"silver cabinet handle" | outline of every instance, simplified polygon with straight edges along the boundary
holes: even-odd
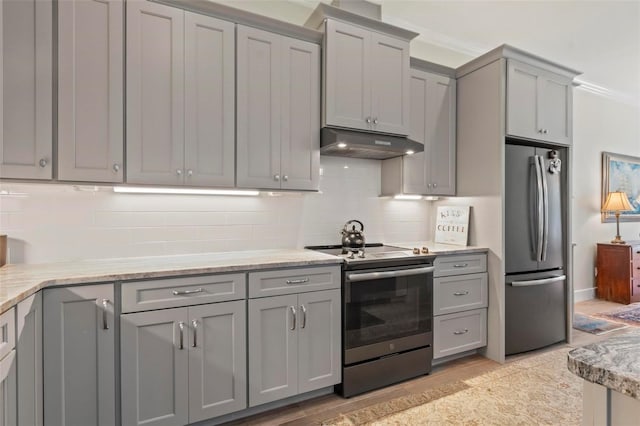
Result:
[[[302,278],[304,279],[300,279],[286,280],[286,284],[301,284],[305,283],[309,281],[309,278]]]
[[[288,175],[284,175],[283,178],[284,181],[288,181],[289,177],[288,179]]]
[[[193,319],[192,321],[193,333],[193,340],[192,347],[197,347],[197,331],[198,323],[197,319]]]
[[[116,173],[120,171],[120,165],[116,163],[114,163],[113,167],[113,171],[116,172]]]
[[[295,330],[296,326],[296,310],[294,306],[290,306],[290,308],[292,315],[292,325],[290,329],[291,330]]]
[[[173,290],[172,294],[177,296],[178,295],[187,295],[191,294],[200,293],[204,291],[203,288],[198,288],[194,290],[185,290],[181,291],[177,290]]]
[[[373,122],[374,124],[378,124],[378,119],[376,118],[374,118]]]
[[[464,268],[468,266],[468,263],[462,263],[460,264],[454,264],[453,267],[456,268]]]
[[[108,330],[109,328],[107,315],[108,313],[108,304],[109,300],[107,299],[102,299],[103,315],[103,328],[104,330]]]
[[[279,181],[280,180],[280,176],[281,175],[278,174],[274,175],[274,179],[275,181]]]
[[[178,324],[179,328],[179,349],[182,350],[184,349],[184,322],[180,321]]]
[[[468,295],[469,293],[469,291],[466,291],[462,292],[456,292],[452,294],[455,296],[461,296]]]
[[[460,335],[468,333],[469,330],[467,329],[463,329],[465,330],[454,331],[453,334],[456,335]]]
[[[49,161],[45,158],[43,158],[39,160],[39,166],[43,168],[47,166],[48,162]]]
[[[366,123],[370,124],[371,123],[371,119],[372,118],[368,117],[365,119]]]
[[[177,169],[176,172],[177,175],[180,176],[182,175],[182,171],[181,169]]]
[[[307,311],[304,305],[301,305],[300,307],[302,314],[301,329],[304,329],[306,326],[306,315]]]

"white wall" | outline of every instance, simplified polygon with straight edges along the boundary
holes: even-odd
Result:
[[[339,231],[348,219],[359,219],[364,223],[367,242],[387,242],[427,239],[430,206],[428,201],[401,201],[380,197],[380,162],[375,160],[342,159],[322,156],[321,163],[323,174],[320,181],[321,193],[253,197],[115,194],[107,186],[96,192],[79,191],[69,185],[0,183],[0,190],[13,192],[19,195],[0,195],[0,232],[9,235],[9,263],[33,263],[92,258],[130,257],[271,248],[300,248],[306,245],[340,243]]]
[[[578,89],[574,92],[573,207],[573,241],[576,245],[574,252],[574,288],[576,292],[576,300],[583,300],[594,297],[595,278],[594,273],[596,246],[597,242],[609,242],[616,234],[616,223],[601,223],[600,207],[601,203],[601,181],[602,177],[601,166],[603,151],[640,157],[640,107],[629,105]],[[640,240],[640,222],[620,222],[620,234],[624,240]]]

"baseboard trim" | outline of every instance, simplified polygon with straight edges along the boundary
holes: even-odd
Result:
[[[595,287],[592,288],[584,289],[574,291],[574,303],[593,299],[595,298]]]

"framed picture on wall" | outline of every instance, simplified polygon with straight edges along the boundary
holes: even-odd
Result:
[[[625,192],[631,205],[633,210],[620,213],[620,221],[640,221],[640,158],[631,156],[618,154],[607,152],[603,152],[602,157],[602,191],[601,206],[604,205],[608,192],[619,191]],[[602,212],[602,222],[615,222],[615,215],[611,212]]]

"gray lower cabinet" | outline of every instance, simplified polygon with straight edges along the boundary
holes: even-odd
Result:
[[[0,426],[12,426],[16,424],[16,364],[15,335],[15,323],[16,309],[12,308],[0,315]]]
[[[249,405],[254,406],[340,383],[341,378],[340,367],[341,356],[340,345],[340,289],[268,297],[249,300]]]
[[[79,286],[44,290],[43,298],[44,413],[47,425],[94,425],[105,426],[115,424],[115,340],[113,303],[114,287],[110,284]]]
[[[122,422],[126,425],[182,425],[215,417],[246,408],[246,346],[245,333],[246,301],[237,301],[135,313],[121,315],[121,326]]]
[[[17,422],[19,426],[36,426],[43,425],[43,380],[42,329],[43,322],[42,313],[42,293],[38,292],[17,304],[17,336],[16,340],[17,354],[18,414]]]
[[[0,66],[0,178],[39,179],[52,179],[53,130],[52,121],[53,84],[52,79],[53,33],[53,0],[48,0],[0,1],[0,52],[3,60]]]
[[[123,162],[124,136],[123,120],[124,106],[124,0],[87,0],[83,1],[57,1],[58,69],[58,179],[67,181],[122,182],[124,174]]]

